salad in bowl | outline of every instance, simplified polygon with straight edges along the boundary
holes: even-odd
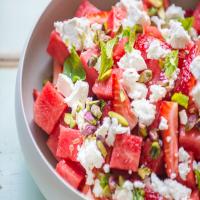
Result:
[[[189,200],[198,200],[200,187],[200,118],[199,114],[200,102],[200,43],[198,35],[200,31],[200,4],[193,10],[184,10],[178,6],[169,4],[168,0],[122,0],[114,5],[109,11],[101,11],[87,0],[83,0],[76,12],[74,18],[55,22],[53,31],[51,32],[47,51],[53,59],[53,69],[52,78],[43,81],[42,91],[33,90],[34,104],[34,121],[48,136],[47,145],[57,161],[56,170],[59,175],[71,185],[91,199],[114,200],[158,200],[162,199]]]

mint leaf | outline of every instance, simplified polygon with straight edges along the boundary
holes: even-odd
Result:
[[[99,75],[98,80],[105,80],[109,78],[111,74],[109,71],[112,67],[114,62],[113,59],[112,54],[113,56],[113,49],[118,39],[116,38],[114,38],[110,40],[106,43],[102,42],[100,42],[101,50],[101,63]]]
[[[185,30],[188,31],[193,27],[194,17],[188,17],[186,18],[177,20],[182,24],[182,25]]]
[[[172,101],[176,102],[180,105],[187,109],[188,105],[189,97],[181,93],[174,93],[171,99]]]
[[[79,56],[76,51],[74,47],[72,47],[70,56],[65,60],[64,66],[63,73],[72,79],[73,82],[75,82],[79,80],[85,80],[86,78],[86,74],[82,64]]]
[[[198,189],[200,192],[200,171],[198,170],[194,170],[197,184],[198,185]]]
[[[164,63],[165,75],[168,77],[166,78],[170,78],[176,70],[178,65],[178,50],[174,50],[170,52],[166,57]]]

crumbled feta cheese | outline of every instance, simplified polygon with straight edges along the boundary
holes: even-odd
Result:
[[[138,118],[140,123],[144,125],[148,126],[152,123],[155,118],[156,110],[156,106],[152,104],[147,100],[143,99],[139,100],[134,100],[131,105],[132,105],[134,113],[135,113]]]
[[[125,181],[122,187],[120,188],[121,187],[117,187],[114,194],[113,195],[113,200],[132,200],[133,198],[133,191],[132,193],[133,187],[133,183],[132,183],[129,181]]]
[[[175,49],[182,49],[186,47],[186,46],[190,41],[190,37],[187,32],[182,26],[180,22],[175,21],[171,20],[173,21],[170,21],[170,25],[169,38],[168,37],[167,42]]]
[[[179,72],[180,74],[180,70],[178,67],[174,73],[173,73],[171,77],[168,81],[169,81],[169,89],[173,89],[175,85],[175,82],[178,78]]]
[[[91,175],[93,168],[97,168],[97,169],[101,168],[104,162],[104,159],[96,144],[96,140],[90,140],[86,139],[80,148],[78,152],[77,159],[85,169],[88,176],[89,174],[91,178]],[[92,181],[90,177],[89,181],[87,176],[87,181],[85,182],[89,185],[93,184],[93,179]]]
[[[190,70],[191,72],[197,80],[200,80],[200,56],[198,56],[195,58],[194,59],[190,65]]]
[[[122,78],[122,82],[125,87],[126,87],[133,84],[137,81],[138,81],[138,80],[140,76],[136,70],[135,68],[127,68],[129,69],[125,69],[125,71],[123,73]]]
[[[179,149],[178,155],[179,157],[179,162],[185,162],[189,160],[190,158],[189,154],[187,153],[183,147],[182,147],[180,148]]]
[[[85,103],[87,99],[89,91],[89,84],[87,82],[83,81],[77,81],[74,86],[73,91],[70,96],[66,97],[64,100],[65,103],[68,104],[69,107],[73,108],[77,106],[78,104],[82,104],[84,108],[85,104]]]
[[[160,100],[166,96],[167,92],[165,88],[159,85],[152,85],[151,84],[150,89],[151,94],[149,98],[150,100],[150,102],[156,102]]]
[[[65,75],[60,73],[58,76],[58,79],[56,85],[57,91],[63,95],[65,97],[66,97],[70,96],[73,90],[74,86],[73,82],[72,81],[69,77]]]
[[[154,191],[159,193],[159,194],[168,199],[181,200],[185,200],[189,199],[189,198],[191,194],[191,189],[181,184],[174,180],[168,179],[166,179],[163,181],[158,178],[155,173],[152,173],[151,176],[151,185]]]
[[[141,71],[147,69],[147,66],[142,56],[140,51],[138,50],[133,50],[131,53],[127,53],[122,57],[118,63],[118,66],[121,68],[126,69],[131,68],[135,68],[137,72],[138,71]]]
[[[109,117],[105,117],[103,120],[103,124],[96,130],[95,135],[98,136],[105,138],[106,138],[106,136],[108,132],[111,122]]]
[[[188,117],[186,111],[184,109],[180,111],[179,114],[180,122],[182,125],[186,125],[188,121]]]
[[[93,193],[96,198],[101,198],[102,196],[103,190],[100,184],[100,182],[97,178],[94,182]]]
[[[156,25],[159,30],[161,29],[162,25],[166,24],[165,23],[165,21],[157,16],[152,16],[151,19],[152,22]]]
[[[91,25],[91,29],[94,31],[97,31],[102,29],[102,25],[98,23],[94,23]]]
[[[78,111],[80,112],[75,112],[76,120],[76,122],[78,126],[79,130],[83,130],[85,126],[85,121],[84,116],[86,112],[85,108],[84,110]]]
[[[198,162],[194,160],[193,163],[193,170],[200,170],[200,162]]]
[[[176,7],[173,3],[172,5],[168,7],[166,11],[166,15],[167,19],[175,19],[184,18],[185,12],[181,7],[177,6]]]
[[[176,173],[171,173],[170,176],[171,179],[175,179],[176,177]]]
[[[198,82],[194,88],[192,90],[191,94],[195,103],[198,107],[199,109],[200,107],[200,82]]]
[[[120,4],[126,8],[127,12],[127,16],[122,22],[123,27],[132,27],[137,24],[144,25],[149,25],[150,23],[150,19],[146,12],[144,10],[142,1],[132,0],[121,0]]]
[[[144,188],[145,186],[143,182],[139,181],[134,181],[133,184],[134,188]]]
[[[94,32],[92,31],[91,30],[90,25],[90,21],[86,18],[78,18],[76,17],[69,20],[62,22],[55,22],[54,25],[56,29],[56,30],[60,35],[62,39],[67,45],[69,49],[69,50],[73,47],[71,46],[75,46],[76,50],[81,50],[84,48],[90,48],[94,46],[93,40],[94,36]]]
[[[168,53],[170,53],[170,50],[169,49],[165,49],[162,47],[160,42],[158,42],[160,41],[156,39],[154,40],[150,43],[149,49],[148,47],[147,52],[147,58],[152,59],[156,59],[165,58]]]
[[[103,169],[105,173],[109,173],[110,172],[110,168],[109,164],[105,164],[103,167]]]
[[[192,27],[191,29],[190,27],[189,34],[192,40],[196,41],[197,39],[198,41],[198,34],[195,28]]]
[[[167,121],[168,123],[167,119],[161,116],[161,119],[159,125],[159,130],[167,130],[168,129],[168,125]]]

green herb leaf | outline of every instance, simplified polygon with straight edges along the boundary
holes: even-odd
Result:
[[[187,109],[188,105],[189,97],[185,95],[180,92],[181,93],[174,93],[171,99],[172,101],[176,102],[180,105]]]
[[[189,17],[181,19],[178,20],[182,25],[185,30],[188,31],[193,27],[194,17]]]
[[[109,175],[107,174],[100,174],[99,177],[100,184],[103,189],[108,185]]]
[[[148,12],[149,16],[155,16],[157,14],[158,10],[158,9],[154,7],[150,7],[152,8],[148,9]]]
[[[64,64],[64,66],[63,73],[72,79],[73,82],[75,82],[79,80],[85,80],[86,78],[86,74],[82,64],[79,56],[76,51],[74,47],[71,49],[71,53],[70,55],[66,60]]]
[[[113,64],[113,59],[112,57],[113,53],[113,49],[118,39],[116,37],[110,40],[106,43],[102,42],[100,42],[101,50],[101,63],[99,75],[98,80],[105,80],[109,78],[111,74],[109,70],[112,68]]]
[[[133,200],[144,200],[145,193],[143,189],[136,188],[135,190],[134,188],[133,195]]]
[[[198,185],[198,189],[200,192],[200,170],[194,170],[197,184]]]
[[[170,78],[175,71],[176,71],[178,64],[178,50],[174,50],[172,51],[166,56],[164,64],[165,74],[168,77],[166,78]]]

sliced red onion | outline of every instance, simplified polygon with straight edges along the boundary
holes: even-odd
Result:
[[[97,127],[93,125],[87,124],[83,130],[81,132],[84,136],[88,136],[89,135],[94,134],[97,129]]]

